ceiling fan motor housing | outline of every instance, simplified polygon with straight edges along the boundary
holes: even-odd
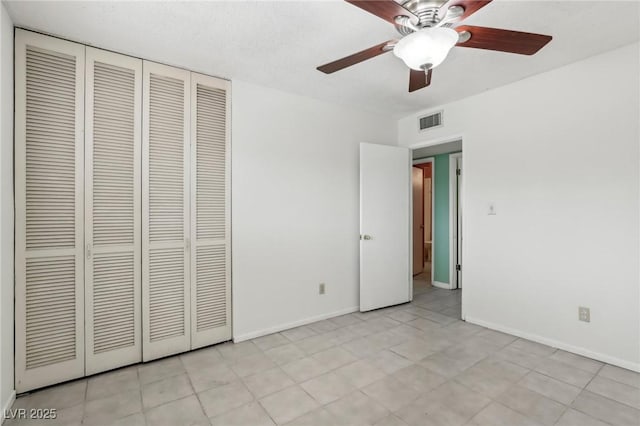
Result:
[[[440,10],[447,0],[409,0],[401,3],[403,7],[411,12],[419,18],[419,22],[414,26],[419,28],[417,29],[431,27],[437,24],[442,18],[440,15]],[[401,35],[405,36],[415,31],[410,24],[410,19],[407,17],[402,17],[396,22],[395,26],[397,30]]]

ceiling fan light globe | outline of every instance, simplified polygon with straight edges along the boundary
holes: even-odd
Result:
[[[454,29],[439,27],[437,28],[425,28],[410,34],[401,39],[395,46],[393,51],[395,56],[403,60],[408,67],[415,70],[424,70],[426,65],[431,64],[430,68],[434,68],[443,62],[450,50],[458,42],[458,34]]]

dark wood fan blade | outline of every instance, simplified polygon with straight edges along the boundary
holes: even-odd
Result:
[[[382,49],[391,41],[388,41],[372,47],[359,52],[321,66],[317,67],[317,70],[329,74],[343,69],[390,51]]]
[[[491,50],[527,55],[532,55],[536,53],[543,47],[552,40],[552,36],[530,33],[484,27],[470,26],[459,26],[454,29],[459,33],[467,31],[471,34],[470,40],[458,44],[456,46]]]
[[[411,69],[410,71],[409,88],[409,92],[413,92],[422,88],[429,86],[431,81],[432,72],[431,68],[427,73],[421,70],[419,71]]]
[[[392,0],[346,0],[347,2],[356,6],[391,23],[394,24],[396,16],[408,16],[414,23],[418,21],[418,18],[414,14],[403,7],[399,4]]]
[[[459,22],[468,17],[491,2],[493,0],[451,0],[444,5],[441,11],[445,10],[453,6],[459,6],[464,8],[464,13],[459,17],[454,20],[449,21],[452,22]]]

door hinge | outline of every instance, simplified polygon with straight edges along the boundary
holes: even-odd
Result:
[[[462,265],[458,264],[456,266],[456,271],[461,271],[461,266]]]
[[[456,175],[460,176],[461,174],[461,170],[462,169],[458,168],[456,170]]]

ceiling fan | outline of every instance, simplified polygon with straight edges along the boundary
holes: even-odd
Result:
[[[462,25],[454,26],[491,2],[490,0],[405,0],[401,3],[391,0],[344,0],[393,24],[402,36],[399,40],[390,40],[354,54],[318,67],[319,71],[330,74],[387,52],[392,51],[410,68],[409,93],[430,85],[433,68],[443,62],[451,48],[455,46],[491,50],[528,55],[533,55],[552,40],[552,36],[485,27]]]

